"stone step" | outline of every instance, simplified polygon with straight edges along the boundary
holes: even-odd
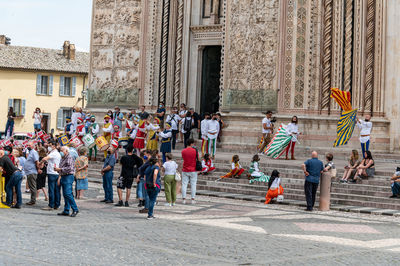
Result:
[[[351,198],[347,195],[339,194],[332,193],[331,198],[331,203],[336,204],[340,204],[356,206],[371,207],[378,208],[393,209],[400,210],[400,200],[398,199],[379,198],[375,197]],[[265,196],[266,192],[260,191],[254,191],[243,189],[224,187],[204,185],[199,184],[198,187],[199,190],[208,190],[236,194],[252,195],[260,197]],[[304,191],[298,190],[292,191],[288,190],[290,191],[285,191],[284,195],[286,199],[301,200],[305,200]],[[319,198],[317,195],[317,200]]]
[[[387,199],[391,194],[390,189],[386,188],[386,191],[381,191],[363,190],[355,185],[353,188],[332,187],[331,192],[332,198],[336,195],[345,195],[341,197],[348,197],[360,199],[363,197],[374,197],[378,198],[379,197],[383,199]],[[199,180],[198,182],[201,184],[211,186],[217,186],[231,188],[236,188],[245,189],[257,192],[261,191],[266,193],[267,189],[267,186],[257,186],[244,184],[240,184],[221,182],[207,181],[203,182]],[[304,183],[300,185],[286,184],[282,184],[283,188],[287,191],[295,191],[300,193],[304,193]]]

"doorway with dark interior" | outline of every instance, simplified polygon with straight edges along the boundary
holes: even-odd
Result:
[[[42,114],[42,118],[41,125],[42,130],[48,134],[49,132],[50,116],[51,115],[47,113],[43,113],[45,114]]]
[[[220,79],[221,63],[221,46],[206,46],[203,51],[202,60],[201,93],[200,110],[202,117],[205,112],[212,113],[218,112],[219,108]]]

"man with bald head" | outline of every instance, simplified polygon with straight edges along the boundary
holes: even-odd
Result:
[[[75,163],[72,157],[69,153],[69,147],[63,146],[60,151],[61,158],[62,158],[60,162],[59,167],[54,167],[54,170],[60,174],[58,181],[62,188],[65,205],[64,207],[64,211],[57,215],[75,217],[79,211],[73,196],[72,185],[74,181],[75,167]],[[72,213],[70,216],[69,213],[72,207]]]
[[[307,160],[302,166],[302,169],[305,175],[305,182],[304,187],[307,205],[307,211],[312,211],[315,203],[315,199],[322,171],[324,170],[323,162],[318,159],[318,154],[315,150],[312,153],[312,158]]]

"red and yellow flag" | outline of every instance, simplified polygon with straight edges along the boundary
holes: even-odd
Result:
[[[351,100],[351,96],[350,92],[348,92],[342,91],[337,88],[331,88],[331,97],[334,98],[341,108],[346,112],[351,111],[352,109]]]

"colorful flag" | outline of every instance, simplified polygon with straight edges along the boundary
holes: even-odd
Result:
[[[351,96],[350,92],[348,92],[342,91],[337,88],[332,88],[331,91],[331,97],[334,98],[339,105],[343,110],[347,112],[352,110],[351,100]]]
[[[266,148],[264,152],[267,156],[270,156],[275,159],[279,158],[282,155],[289,144],[292,138],[292,136],[288,136],[286,133],[286,126],[282,124],[278,129],[270,143]]]
[[[341,146],[342,145],[346,145],[351,137],[352,137],[353,131],[356,123],[357,109],[353,109],[355,110],[341,112],[343,113],[342,114],[339,120],[337,127],[337,137],[334,143],[333,147]]]

